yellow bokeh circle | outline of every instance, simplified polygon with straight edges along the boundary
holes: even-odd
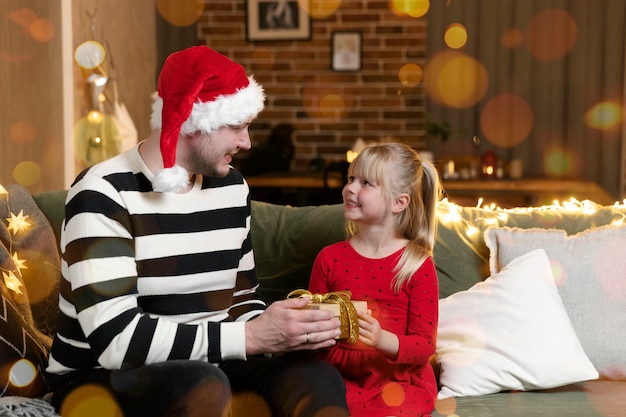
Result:
[[[84,385],[77,388],[66,397],[61,407],[60,414],[65,417],[81,417],[85,416],[96,417],[123,417],[123,413],[113,396],[108,390],[101,386],[95,385]]]
[[[310,17],[317,19],[323,19],[328,17],[335,13],[341,5],[341,0],[298,0],[298,4],[300,8],[304,10]]]
[[[323,96],[319,103],[320,111],[326,118],[334,120],[338,120],[342,119],[345,115],[346,109],[345,103],[343,99],[340,95],[336,94],[328,94]]]
[[[389,0],[389,7],[392,12],[393,13],[398,16],[408,16],[416,18],[422,17],[426,15],[430,7],[430,0]]]
[[[454,108],[468,108],[477,104],[485,96],[489,82],[488,74],[483,64],[471,56],[455,50],[447,50],[434,55],[427,64],[424,74],[424,85],[427,93],[432,100],[442,105]]]
[[[416,64],[410,63],[402,66],[399,72],[398,77],[400,81],[404,86],[413,87],[418,85],[422,81],[423,75],[423,71],[421,67]]]
[[[13,171],[13,176],[16,182],[24,186],[30,186],[35,184],[40,181],[41,174],[41,170],[39,166],[36,162],[30,161],[22,161],[16,165]]]
[[[203,13],[205,2],[194,0],[157,0],[156,3],[157,9],[161,17],[170,24],[180,27],[186,27],[196,23]]]
[[[444,34],[444,41],[449,48],[455,49],[459,49],[463,47],[467,43],[468,37],[466,28],[463,25],[456,23],[449,25]]]

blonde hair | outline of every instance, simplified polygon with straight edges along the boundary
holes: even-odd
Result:
[[[395,292],[398,293],[403,284],[408,282],[427,257],[432,256],[436,233],[436,207],[442,192],[439,176],[432,163],[420,160],[418,152],[404,143],[389,142],[372,145],[364,149],[350,165],[348,175],[366,178],[377,183],[381,186],[389,204],[400,194],[405,193],[410,197],[409,205],[397,216],[394,228],[398,236],[408,239],[409,242],[394,270],[395,274],[392,284]],[[350,238],[359,232],[359,223],[347,220],[346,229]]]

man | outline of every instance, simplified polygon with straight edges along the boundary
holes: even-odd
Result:
[[[234,153],[251,147],[248,126],[263,108],[264,91],[239,65],[207,47],[199,46],[173,53],[163,65],[153,107],[151,136],[129,151],[85,170],[75,181],[68,193],[61,241],[63,256],[59,322],[46,373],[53,392],[52,402],[62,415],[79,415],[90,404],[103,404],[122,416],[222,416],[239,406],[236,393],[255,394],[245,398],[263,398],[263,405],[275,416],[346,415],[345,390],[337,372],[327,364],[303,359],[301,355],[270,355],[296,350],[310,350],[332,346],[339,331],[339,322],[327,312],[302,310],[308,299],[290,299],[266,306],[259,298],[250,233],[250,192],[241,174],[230,166]]]

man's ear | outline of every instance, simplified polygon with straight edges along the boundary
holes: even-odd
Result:
[[[402,212],[409,205],[410,201],[410,197],[407,193],[403,193],[395,197],[392,206],[392,213],[396,214]]]

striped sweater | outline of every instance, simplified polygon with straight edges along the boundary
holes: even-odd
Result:
[[[69,190],[61,238],[62,260],[62,276],[59,301],[60,316],[47,370],[54,374],[64,374],[72,371],[99,367],[117,369],[177,359],[205,360],[214,363],[229,359],[245,359],[245,322],[261,313],[266,306],[258,297],[250,230],[251,207],[248,187],[240,173],[233,169],[225,178],[197,177],[192,191],[182,194],[153,192],[151,182],[153,175],[143,162],[136,147],[130,151],[92,167],[81,174]]]

